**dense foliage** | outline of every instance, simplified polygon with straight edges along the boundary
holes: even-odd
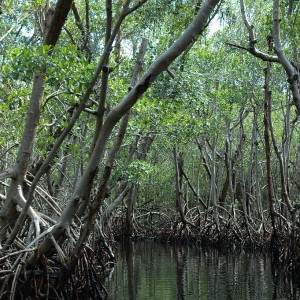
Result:
[[[298,57],[299,39],[299,1],[215,1],[156,0],[84,1],[0,1],[0,55],[1,63],[0,86],[0,209],[1,254],[7,260],[1,272],[9,275],[0,293],[8,292],[7,283],[14,277],[12,294],[22,269],[16,262],[22,258],[30,269],[48,267],[53,256],[57,256],[60,264],[81,275],[79,259],[85,259],[88,252],[101,248],[105,261],[114,259],[108,244],[116,236],[154,236],[162,239],[195,238],[205,243],[238,247],[271,247],[276,254],[294,267],[298,266],[299,232],[299,141],[300,86]]]

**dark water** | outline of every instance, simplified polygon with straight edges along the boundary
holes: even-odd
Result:
[[[118,257],[118,262],[110,278],[106,282],[110,300],[116,300],[135,299],[140,300],[155,299],[160,300],[189,299],[215,299],[219,300],[228,299],[238,300],[251,299],[300,299],[299,289],[295,289],[295,285],[288,276],[272,268],[270,257],[260,254],[245,253],[233,254],[223,254],[215,250],[202,250],[196,247],[163,245],[152,243],[130,243],[119,244]]]

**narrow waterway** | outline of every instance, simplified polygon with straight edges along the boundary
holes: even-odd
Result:
[[[228,299],[238,300],[251,299],[300,299],[300,293],[288,277],[272,267],[270,257],[266,255],[249,253],[225,254],[213,249],[201,249],[197,247],[164,245],[153,243],[136,242],[119,243],[118,252],[118,263],[105,283],[109,293],[108,300],[145,300],[149,299],[166,300],[183,299],[187,300],[198,299],[215,299],[219,300]]]

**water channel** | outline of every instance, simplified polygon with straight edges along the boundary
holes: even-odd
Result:
[[[300,299],[299,290],[287,275],[272,267],[270,256],[262,254],[246,253],[247,252],[226,254],[213,249],[202,249],[198,247],[164,245],[147,242],[127,242],[118,244],[118,258],[116,266],[110,276],[106,281],[106,286],[109,292],[108,300],[154,300],[191,300],[195,299],[220,300],[231,299],[235,300],[256,299]]]

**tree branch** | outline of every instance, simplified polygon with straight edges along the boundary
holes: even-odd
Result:
[[[273,9],[273,34],[275,50],[280,62],[285,70],[288,76],[288,82],[289,82],[293,97],[293,100],[297,110],[297,113],[299,116],[300,112],[300,94],[299,90],[298,85],[299,72],[294,68],[292,64],[287,58],[282,48],[281,40],[280,35],[280,27],[279,4],[279,0],[274,0]]]

